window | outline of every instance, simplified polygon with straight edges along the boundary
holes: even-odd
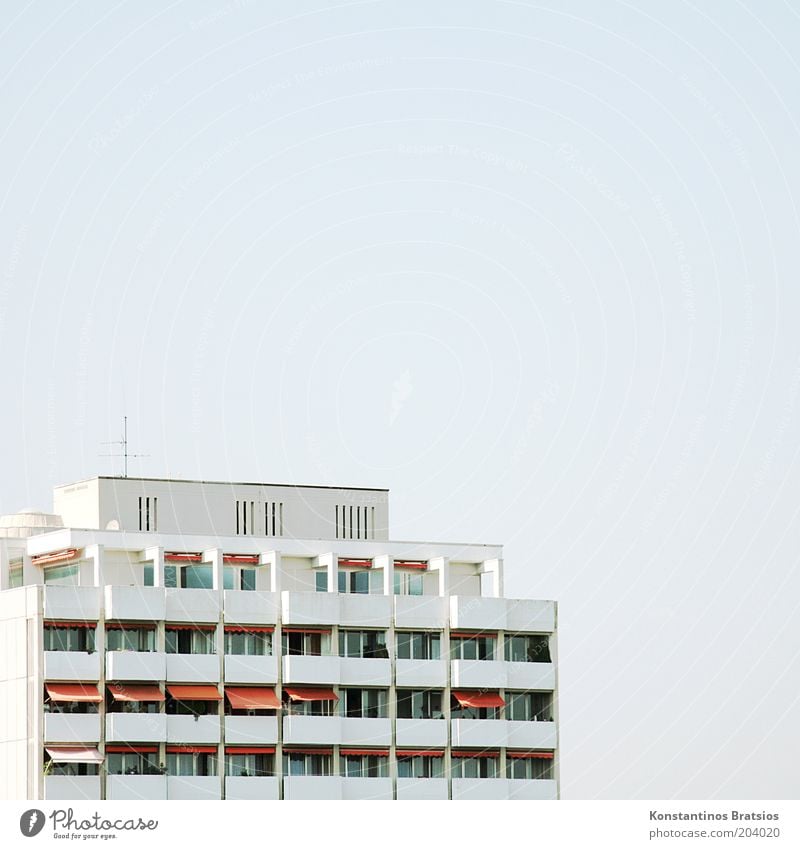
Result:
[[[497,777],[497,768],[498,762],[496,758],[492,757],[459,757],[453,756],[451,763],[452,764],[451,771],[453,778],[493,778]]]
[[[505,660],[516,662],[551,662],[548,635],[505,635]]]
[[[107,749],[105,762],[108,775],[157,775],[162,773],[158,760],[157,752],[138,752],[134,751],[124,752],[112,752]]]
[[[138,497],[139,531],[157,531],[157,497]]]
[[[426,660],[440,660],[441,633],[437,632],[397,632],[397,659]]]
[[[64,585],[79,585],[79,563],[73,563],[68,565],[48,567],[44,569],[43,579],[45,584]]]
[[[152,701],[131,701],[114,699],[113,696],[107,701],[107,713],[129,713],[144,714],[142,713],[156,714],[160,713],[160,702]]]
[[[403,778],[444,778],[444,760],[441,755],[433,756],[408,756],[399,751],[397,755],[398,777]]]
[[[167,625],[166,636],[166,652],[182,654],[216,654],[216,640],[215,629],[208,630],[188,627],[174,628]]]
[[[451,637],[451,660],[494,660],[495,644],[496,640],[494,636],[482,636],[477,635],[465,637]]]
[[[328,655],[330,651],[330,634],[326,631],[290,631],[284,630],[282,634],[282,655],[296,655],[315,656]]]
[[[315,586],[316,592],[328,592],[328,578],[327,571],[324,570],[315,572]]]
[[[12,567],[9,571],[9,588],[11,589],[23,586],[23,572],[22,567]]]
[[[178,567],[173,564],[164,564],[164,579],[165,587],[170,588],[178,588]]]
[[[340,657],[363,658],[388,658],[388,650],[386,644],[386,631],[379,631],[339,630],[339,653]]]
[[[331,763],[332,759],[330,753],[292,752],[284,753],[283,762],[283,776],[331,776]]]
[[[525,721],[552,721],[552,692],[512,692],[506,691],[505,697],[506,703],[505,719]]]
[[[51,759],[44,762],[44,770],[47,775],[76,777],[74,776],[95,776],[99,775],[99,764],[89,763],[54,763]]]
[[[91,652],[95,651],[95,630],[94,626],[86,628],[82,627],[64,627],[57,625],[49,625],[45,624],[43,634],[44,651],[60,651]]]
[[[95,702],[69,701],[54,701],[45,694],[43,706],[44,712],[49,713],[72,714],[95,714],[99,712],[99,703]]]
[[[231,754],[225,753],[225,775],[230,776],[250,777],[267,776],[274,776],[274,753],[262,753]]]
[[[442,704],[442,692],[433,690],[413,690],[397,689],[397,717],[413,719],[443,719]]]
[[[225,643],[224,652],[228,655],[240,655],[263,656],[272,654],[272,633],[261,631],[248,631],[244,629],[239,631],[226,630],[224,636]]]
[[[106,647],[108,651],[120,651],[151,652],[156,650],[156,632],[154,628],[137,627],[136,625],[123,627],[108,627],[106,633]]]
[[[315,699],[299,701],[289,700],[285,707],[289,715],[300,716],[322,716],[326,717],[335,716],[337,701],[329,699]]]
[[[171,776],[217,776],[217,755],[210,752],[185,752],[173,753],[167,752],[167,774]]]
[[[180,586],[183,588],[190,588],[213,589],[213,570],[211,564],[191,564],[183,567],[180,571]]]
[[[451,701],[451,717],[454,719],[480,719],[491,720],[500,718],[500,707],[491,706],[487,707],[462,706],[455,697]]]
[[[370,574],[368,570],[339,570],[338,575],[338,591],[342,593],[369,594],[370,590]]]
[[[368,718],[385,718],[387,714],[387,690],[372,688],[343,688],[340,692],[340,698],[338,703],[340,715],[345,717]]]
[[[384,754],[351,754],[344,752],[340,756],[341,773],[342,777],[357,778],[388,777],[388,757]]]
[[[394,574],[394,595],[404,595],[419,596],[423,595],[423,575],[413,572],[395,569]]]
[[[256,591],[256,569],[240,569],[240,575],[241,581],[240,588],[244,591]]]
[[[513,757],[507,754],[507,778],[512,779],[544,780],[553,778],[552,754],[542,753],[541,757]]]
[[[166,713],[170,715],[217,716],[219,702],[215,701],[192,699],[175,699],[169,696],[166,701]]]

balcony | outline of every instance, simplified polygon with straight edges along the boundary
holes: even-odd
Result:
[[[454,629],[469,629],[495,631],[506,629],[508,600],[504,598],[459,596],[453,596],[449,599],[450,605],[450,627]]]
[[[459,747],[497,748],[506,744],[506,722],[502,720],[482,719],[452,719],[451,723],[452,735],[452,746]]]
[[[109,620],[140,621],[160,621],[165,619],[166,613],[166,604],[165,591],[164,587],[126,586],[106,586],[104,590],[105,602],[105,617]]]
[[[278,740],[278,718],[274,716],[226,716],[224,720],[225,728],[225,738],[226,744],[247,745],[276,744]]]
[[[382,718],[365,718],[341,717],[340,741],[341,745],[362,746],[375,746],[388,747],[391,743],[392,737],[391,720]]]
[[[220,679],[220,661],[218,655],[196,654],[167,654],[166,659],[166,680],[172,683],[217,683]]]
[[[167,776],[167,799],[190,800],[221,800],[221,779],[217,776]]]
[[[259,776],[246,777],[242,776],[227,776],[225,780],[225,799],[230,800],[278,800],[280,796],[280,779],[275,777]]]
[[[96,652],[60,651],[44,651],[44,676],[46,680],[55,681],[98,681],[100,677],[100,654]]]
[[[388,687],[391,682],[391,663],[389,659],[377,658],[339,658],[339,684],[347,686],[381,686]]]
[[[451,665],[451,671],[452,687],[487,689],[500,689],[506,686],[508,664],[502,661],[474,660],[454,660]]]
[[[96,587],[64,586],[49,585],[43,587],[43,614],[45,619],[56,620],[97,621],[100,613],[100,589]]]
[[[555,780],[532,780],[508,779],[508,798],[513,800],[517,799],[524,800],[556,800],[558,796],[557,791],[557,784]]]
[[[555,630],[555,605],[554,601],[523,599],[507,599],[506,630],[513,632],[534,632],[549,633]]]
[[[305,625],[330,625],[339,623],[339,597],[338,593],[318,592],[307,592],[283,591],[282,596],[282,621],[284,625],[300,626]]]
[[[310,745],[334,745],[340,742],[341,729],[340,718],[336,717],[291,715],[283,717],[283,745],[305,744]]]
[[[167,740],[167,715],[158,713],[111,713],[106,715],[106,742],[125,743],[158,743]]]
[[[446,686],[447,678],[447,662],[443,660],[419,660],[397,659],[396,664],[396,687],[405,687],[442,688]]]
[[[278,679],[278,658],[271,655],[266,656],[244,655],[224,655],[224,679],[226,683],[251,684],[275,684]]]
[[[507,685],[508,689],[532,690],[553,690],[555,686],[555,667],[553,663],[526,662],[507,662],[506,667]]]
[[[516,721],[510,720],[506,722],[507,728],[507,746],[511,748],[532,749],[554,749],[557,745],[556,722],[534,721]]]
[[[337,800],[342,799],[342,778],[335,776],[291,776],[283,779],[284,783],[284,800]]]
[[[395,623],[396,627],[401,628],[432,629],[443,629],[447,620],[447,598],[439,596],[407,596],[399,595],[394,597]]]
[[[100,800],[100,776],[69,776],[51,775],[44,778],[44,798],[49,801],[64,800]]]
[[[334,656],[298,656],[283,656],[283,684],[335,685],[339,683],[339,658]]]
[[[509,798],[508,780],[501,778],[453,778],[452,783],[453,800],[505,800]]]
[[[379,594],[370,595],[364,594],[341,594],[340,599],[340,624],[347,627],[388,628],[391,624],[392,600],[390,596]]]
[[[274,625],[277,621],[280,603],[279,594],[270,592],[260,591],[225,590],[224,595],[224,618],[227,623],[242,625]]]
[[[341,781],[341,800],[393,800],[392,778],[365,778],[343,777]]]
[[[397,778],[397,800],[424,800],[439,801],[448,799],[448,779],[434,778],[425,779],[411,778]]]
[[[170,622],[207,623],[218,622],[220,614],[220,597],[218,592],[214,590],[193,588],[166,588],[166,604],[165,619]]]
[[[161,652],[110,651],[106,653],[106,678],[111,681],[164,681],[166,676],[166,654]]]
[[[440,748],[447,745],[447,721],[443,719],[396,719],[396,742],[398,747],[421,747],[425,748],[432,747]]]
[[[177,744],[217,744],[220,740],[220,718],[214,715],[200,716],[196,717],[191,715],[167,715],[167,742]],[[170,796],[167,798],[178,798]]]
[[[106,782],[106,800],[167,800],[167,777],[162,775],[108,775]]]
[[[95,713],[85,714],[46,713],[44,719],[44,738],[47,743],[97,743],[100,739],[100,715]]]

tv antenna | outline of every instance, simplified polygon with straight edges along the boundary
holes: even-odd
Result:
[[[116,445],[122,447],[122,454],[114,453],[99,456],[117,458],[122,457],[124,462],[123,469],[123,477],[128,478],[128,458],[141,458],[151,456],[146,454],[130,454],[128,450],[127,425],[127,416],[123,416],[123,436],[121,440],[100,443],[104,445]]]

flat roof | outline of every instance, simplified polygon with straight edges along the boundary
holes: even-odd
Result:
[[[344,486],[313,485],[285,483],[246,481],[218,481],[214,480],[140,477],[134,476],[123,476],[97,475],[92,477],[54,486],[54,490],[96,480],[147,481],[153,482],[199,484],[204,484],[228,486],[254,486],[319,489],[334,490],[347,490],[381,492],[389,492],[389,488]]]

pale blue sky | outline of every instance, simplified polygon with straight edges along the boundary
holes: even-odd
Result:
[[[4,3],[0,25],[0,343],[5,370],[1,511],[50,506],[51,485],[115,469],[99,443],[119,436],[123,411],[129,415],[135,474],[391,487],[394,537],[505,543],[508,594],[559,599],[563,793],[566,798],[795,798],[798,790],[798,427],[800,375],[798,312],[798,11],[788,3],[444,2],[140,2]]]

